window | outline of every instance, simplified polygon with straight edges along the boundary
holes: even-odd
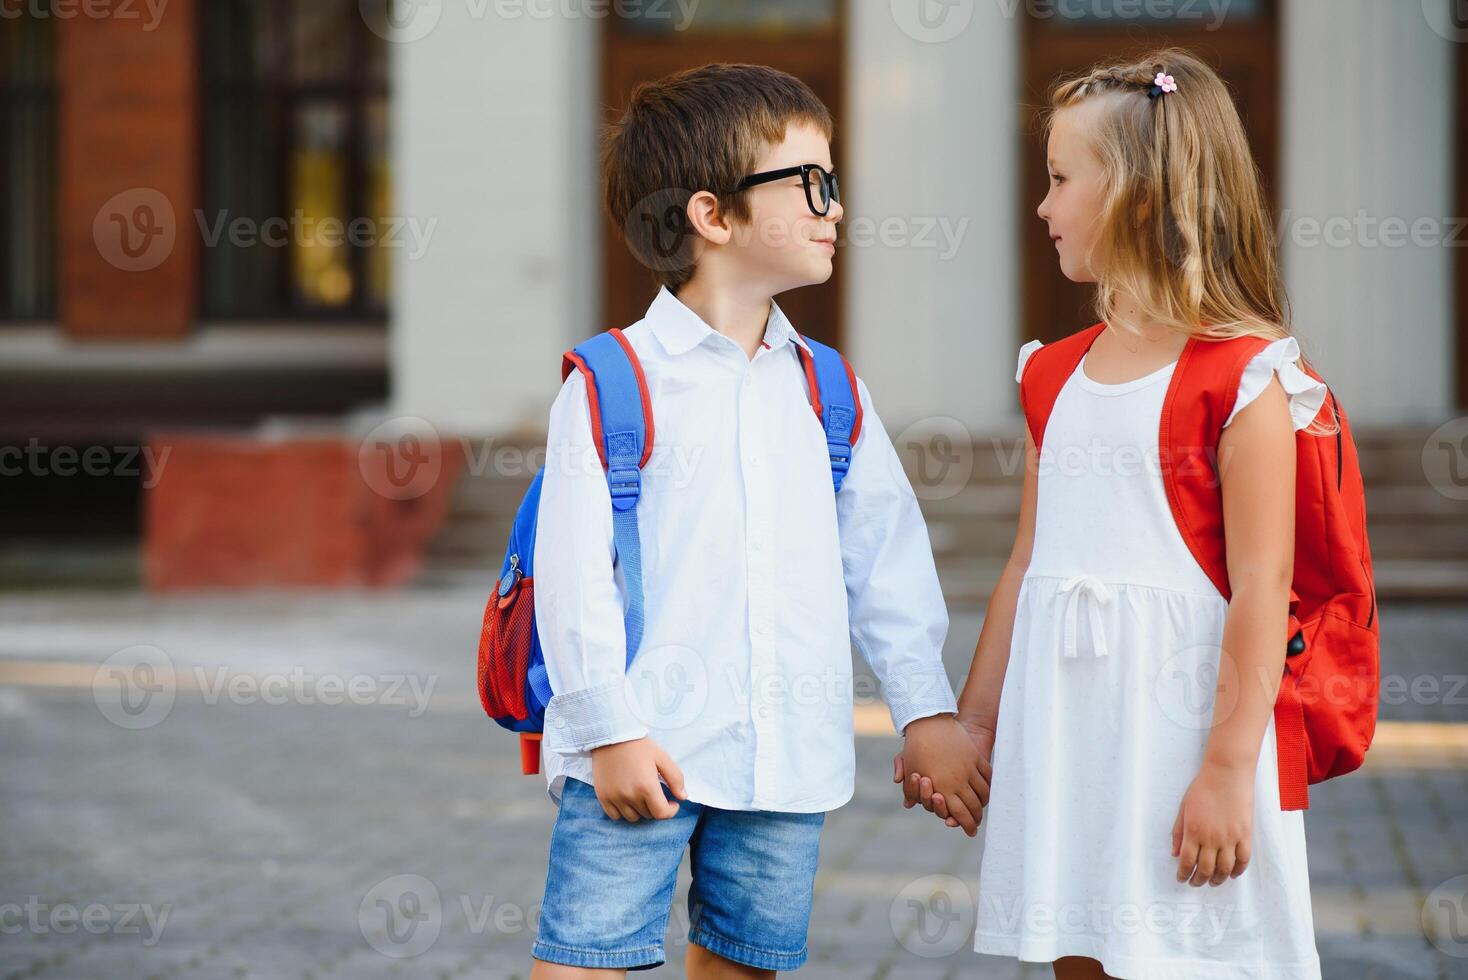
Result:
[[[55,316],[56,299],[55,177],[56,173],[55,51],[53,26],[56,18],[24,12],[0,18],[0,147],[0,195],[0,321],[46,320]]]
[[[212,0],[201,6],[204,86],[202,114],[202,315],[208,318],[381,320],[385,317],[390,263],[383,240],[392,241],[386,144],[387,80],[385,28],[375,32],[364,20],[357,0],[321,0],[307,4],[276,0]]]

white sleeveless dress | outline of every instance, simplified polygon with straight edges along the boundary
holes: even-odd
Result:
[[[1086,375],[1084,359],[1061,390],[1048,423],[1040,459],[1036,529],[1031,562],[1022,583],[998,719],[990,803],[985,813],[975,950],[1042,963],[1069,955],[1096,958],[1112,977],[1157,980],[1321,977],[1313,931],[1302,811],[1280,811],[1273,723],[1264,735],[1255,781],[1252,860],[1244,874],[1217,887],[1178,883],[1170,836],[1180,801],[1201,763],[1210,724],[1227,603],[1196,562],[1175,526],[1158,467],[1158,425],[1173,365],[1125,384],[1099,384]],[[1325,387],[1298,369],[1298,344],[1287,337],[1262,350],[1247,367],[1234,413],[1280,377],[1297,430],[1309,424],[1325,399]],[[1019,370],[1037,347],[1038,340],[1020,349]]]

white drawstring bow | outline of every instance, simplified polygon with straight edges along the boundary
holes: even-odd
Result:
[[[1082,574],[1068,579],[1059,589],[1059,594],[1070,594],[1064,610],[1064,657],[1078,658],[1077,629],[1078,606],[1083,595],[1090,599],[1087,605],[1091,635],[1095,656],[1105,658],[1109,653],[1104,633],[1099,606],[1110,603],[1114,597],[1114,590],[1098,577]]]

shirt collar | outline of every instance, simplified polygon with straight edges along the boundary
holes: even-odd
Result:
[[[665,287],[660,288],[645,317],[652,331],[669,355],[682,354],[701,344],[716,332]],[[770,349],[775,349],[788,342],[794,342],[809,354],[809,345],[796,331],[778,305],[772,300],[763,341]]]

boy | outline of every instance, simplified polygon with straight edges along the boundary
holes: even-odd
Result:
[[[964,829],[975,833],[982,785],[978,751],[954,718],[956,703],[939,657],[948,619],[918,505],[864,386],[856,383],[865,415],[840,492],[834,492],[826,436],[811,408],[796,345],[806,346],[771,297],[830,277],[841,210],[830,158],[831,117],[819,99],[797,78],[760,66],[710,65],[638,87],[623,118],[607,131],[602,152],[605,207],[662,287],[643,319],[624,332],[646,376],[656,434],[638,503],[646,622],[634,664],[627,670],[621,568],[613,562],[613,522],[608,486],[593,444],[585,379],[573,370],[552,408],[535,554],[537,622],[554,697],[547,706],[543,747],[551,797],[558,803],[532,978],[599,977],[660,964],[678,867],[686,848],[691,861],[689,976],[767,977],[803,964],[820,829],[826,812],[848,802],[855,788],[850,645],[854,642],[881,681],[896,729],[905,734],[904,763],[969,804]]]

